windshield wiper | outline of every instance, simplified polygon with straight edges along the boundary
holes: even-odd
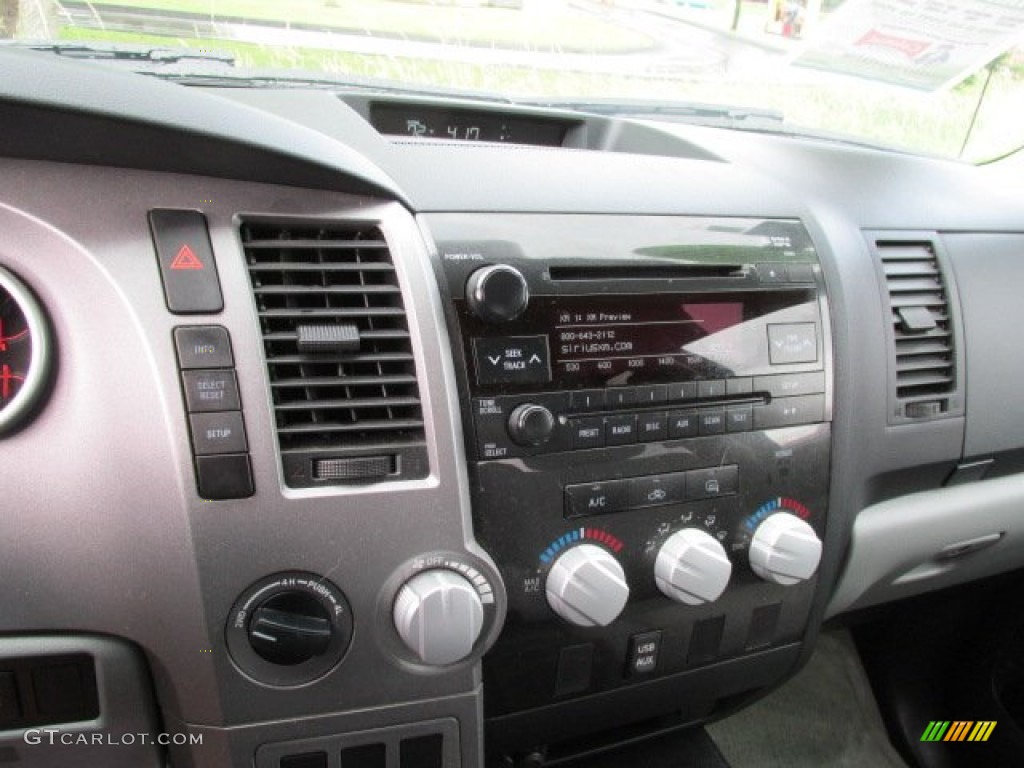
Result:
[[[228,52],[190,48],[177,48],[97,43],[87,43],[79,41],[20,41],[2,41],[0,45],[50,53],[70,58],[100,61],[111,61],[156,64],[176,64],[184,61],[211,62],[227,66],[235,66],[235,57]]]
[[[532,105],[605,115],[610,115],[637,118],[650,118],[662,121],[673,121],[720,127],[730,127],[751,130],[763,129],[776,130],[785,122],[784,114],[777,110],[740,106],[678,101],[658,102],[644,100],[616,99],[575,100],[570,99],[551,100],[520,102]]]

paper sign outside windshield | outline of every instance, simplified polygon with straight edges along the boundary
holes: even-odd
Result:
[[[819,29],[805,50],[795,58],[793,64],[929,91],[951,87],[978,70],[1019,41],[1024,30],[1024,0],[847,0]]]

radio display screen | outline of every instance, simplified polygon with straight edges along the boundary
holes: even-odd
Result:
[[[618,359],[632,361],[635,368],[638,362],[666,357],[674,358],[686,354],[687,347],[693,343],[743,323],[743,304],[739,302],[693,302],[684,298],[667,308],[649,305],[627,310],[602,310],[587,308],[582,311],[558,310],[554,326],[552,357],[555,364],[569,371],[578,370],[572,363],[611,363]]]
[[[821,319],[814,290],[787,289],[756,292],[672,293],[534,296],[525,315],[497,329],[463,315],[471,342],[467,352],[475,359],[477,391],[493,392],[567,390],[749,376],[777,372],[769,348],[769,326],[796,324],[816,328]],[[801,359],[802,370],[819,369],[822,363],[816,341],[814,349]],[[812,333],[810,339],[820,338],[820,333]]]

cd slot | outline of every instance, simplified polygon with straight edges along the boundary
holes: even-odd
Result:
[[[637,265],[626,265],[550,266],[549,271],[550,279],[554,282],[578,281],[689,279],[731,278],[745,281],[750,273],[749,267],[739,264],[665,264]]]
[[[678,409],[703,409],[765,405],[769,403],[771,398],[766,395],[745,395],[737,397],[726,397],[715,399],[688,400],[668,403],[645,405],[631,405],[624,408],[605,407],[595,411],[581,410],[573,410],[565,414],[568,417],[616,415],[624,412],[640,414],[663,411],[667,408]]]

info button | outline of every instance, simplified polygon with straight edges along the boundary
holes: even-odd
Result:
[[[622,511],[628,508],[629,502],[629,481],[621,480],[610,481],[566,486],[565,491],[566,517],[575,517]]]

